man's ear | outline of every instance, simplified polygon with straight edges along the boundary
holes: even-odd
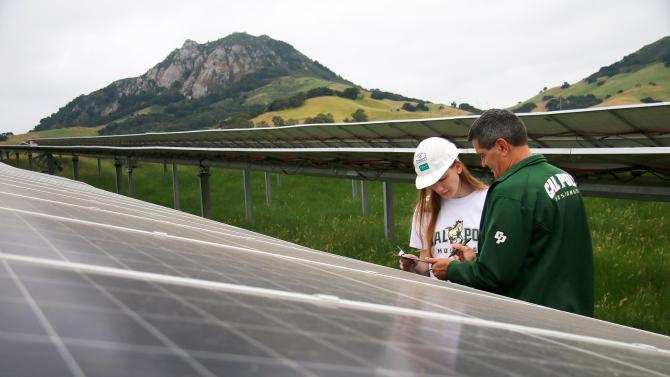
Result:
[[[502,138],[498,138],[495,142],[494,146],[501,154],[506,155],[510,153],[511,147],[510,143],[506,140]]]

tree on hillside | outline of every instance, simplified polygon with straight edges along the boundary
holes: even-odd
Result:
[[[326,114],[320,113],[314,117],[305,119],[304,124],[310,124],[329,123],[334,123],[334,118],[332,114],[330,113]]]
[[[285,121],[285,126],[288,126],[295,125],[299,124],[299,121],[293,118],[290,118]]]
[[[452,102],[450,105],[451,107],[456,108],[457,108],[457,104],[456,102]]]
[[[286,124],[284,120],[281,116],[280,116],[277,115],[272,117],[272,121],[274,125],[274,126],[278,127],[285,126]]]
[[[360,108],[352,113],[351,112],[352,121],[355,122],[367,122],[368,118],[364,110]]]
[[[417,110],[416,106],[415,106],[408,102],[405,102],[402,106],[401,108],[406,111],[410,112],[414,112]]]
[[[560,88],[562,89],[566,89],[570,87],[570,85],[567,81],[563,83]]]
[[[356,87],[349,87],[339,94],[338,95],[344,98],[352,99],[353,100],[357,99],[360,93],[360,89]]]

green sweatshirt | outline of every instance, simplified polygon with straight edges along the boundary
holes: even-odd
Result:
[[[478,260],[464,263],[450,262],[446,277],[453,282],[504,295],[513,298],[587,316],[593,316],[594,306],[594,287],[592,247],[586,214],[581,195],[573,178],[568,174],[548,163],[543,155],[533,155],[516,164],[494,182],[489,189],[481,219]]]

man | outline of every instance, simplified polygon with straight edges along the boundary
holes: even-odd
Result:
[[[525,124],[514,114],[506,110],[492,109],[482,114],[471,126],[468,137],[481,159],[483,166],[491,169],[496,179],[489,188],[480,224],[479,257],[469,247],[456,244],[452,246],[459,250],[460,259],[426,259],[432,266],[433,273],[439,278],[533,303],[592,317],[594,306],[593,261],[591,240],[582,198],[573,178],[568,174],[547,162],[543,155],[532,155],[528,145]]]

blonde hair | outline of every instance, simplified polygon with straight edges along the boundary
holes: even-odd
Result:
[[[418,222],[419,229],[423,229],[423,224],[427,219],[427,225],[424,232],[419,234],[422,246],[427,245],[426,249],[432,256],[433,236],[435,229],[437,219],[441,206],[441,197],[432,191],[430,186],[419,190],[419,198],[415,210],[415,222]],[[462,168],[459,177],[461,184],[466,184],[474,190],[483,190],[489,187],[480,181],[471,174],[465,165],[459,160],[455,160],[452,166],[459,166]]]

